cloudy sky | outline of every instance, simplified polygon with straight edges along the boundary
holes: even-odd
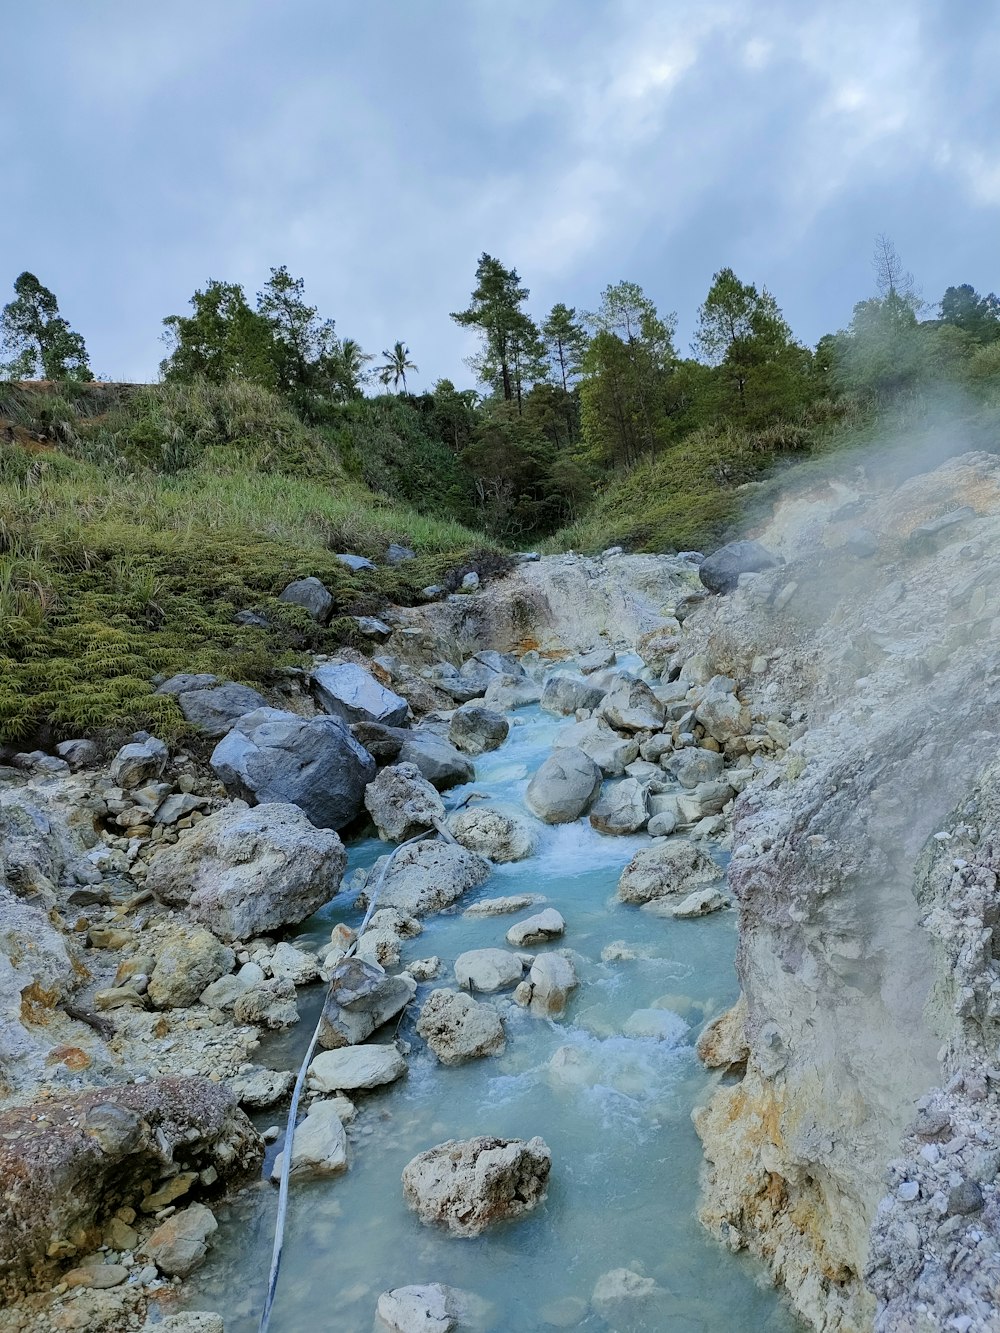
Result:
[[[273,0],[33,0],[5,14],[0,293],[27,267],[53,288],[68,319],[86,336],[95,372],[108,378],[154,379],[161,354],[160,323],[210,277],[238,281],[254,294],[273,265],[287,264],[325,315],[375,353],[398,337],[408,341],[425,385],[444,375],[467,385],[468,335],[447,318],[467,301],[477,257],[485,249],[520,271],[539,317],[556,301],[592,309],[604,285],[625,277],[639,282],[664,311],[677,310],[682,351],[714,271],[724,265],[773,291],[799,337],[808,342],[848,322],[853,302],[870,292],[872,237],[888,232],[929,302],[951,282],[1000,289],[1000,7],[988,0],[843,0],[824,6],[786,0]]]

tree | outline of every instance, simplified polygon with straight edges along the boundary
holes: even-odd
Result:
[[[397,340],[391,351],[383,349],[382,355],[386,358],[385,363],[376,369],[376,373],[381,382],[387,387],[391,379],[397,392],[401,382],[403,392],[406,393],[406,372],[411,371],[417,374],[419,369],[409,358],[409,350],[403,342]]]
[[[69,379],[84,382],[93,380],[83,337],[71,329],[68,323],[59,313],[56,296],[29,272],[22,272],[14,283],[15,299],[3,307],[0,317],[0,335],[5,349],[13,354],[13,360],[1,368],[4,375],[12,379],[38,378]]]
[[[573,381],[581,372],[582,360],[589,338],[583,324],[576,320],[576,308],[568,308],[562,303],[557,303],[541,326],[546,353],[550,361],[553,380],[562,386],[564,392],[569,392]]]
[[[529,294],[515,269],[505,269],[499,260],[484,252],[477,263],[476,284],[467,310],[452,313],[451,318],[464,327],[479,329],[482,344],[480,353],[470,360],[480,382],[488,385],[506,401],[521,400],[523,384],[532,376],[538,374],[541,354],[537,329],[522,307]]]
[[[257,296],[257,311],[269,324],[282,355],[280,359],[280,385],[287,389],[312,387],[322,364],[335,352],[337,341],[334,332],[334,321],[320,319],[317,309],[306,302],[304,295],[304,282],[302,278],[292,279],[285,265],[270,270],[271,276],[263,291]]]
[[[915,281],[912,274],[904,270],[902,261],[891,239],[884,234],[879,234],[875,239],[872,262],[876,283],[876,290],[883,299],[890,297],[898,297],[905,303],[911,305],[915,315],[923,304],[915,287]]]
[[[346,400],[362,397],[363,385],[367,382],[369,373],[364,367],[373,359],[373,355],[364,352],[356,340],[346,338],[337,342],[331,351],[320,358],[324,373],[336,395]]]
[[[213,383],[222,383],[232,379],[246,380],[272,388],[277,387],[283,352],[276,342],[273,327],[267,319],[249,306],[242,286],[210,279],[204,290],[196,291],[190,301],[194,313],[188,316],[168,316],[163,320],[170,355],[161,363],[161,370],[166,380],[188,381],[201,377]]]
[[[993,292],[981,297],[969,283],[958,286],[951,286],[945,291],[940,304],[940,315],[943,322],[961,329],[978,342],[987,343],[1000,337],[1000,300]]]

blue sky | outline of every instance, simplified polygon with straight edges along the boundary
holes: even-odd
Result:
[[[987,1],[885,0],[814,5],[797,0],[644,0],[170,0],[32,1],[5,15],[4,208],[0,214],[1,294],[26,267],[56,292],[63,312],[86,337],[95,371],[110,378],[155,379],[163,315],[182,312],[193,290],[211,277],[241,282],[253,295],[274,265],[287,264],[337,330],[375,353],[402,337],[420,368],[419,385],[446,375],[466,385],[470,336],[447,318],[467,301],[478,254],[485,249],[519,269],[539,318],[557,301],[593,309],[604,285],[628,277],[679,318],[678,341],[685,352],[713,272],[726,264],[774,293],[799,337],[808,342],[848,322],[853,302],[872,291],[872,238],[886,231],[930,302],[951,282],[1000,289],[1000,7]]]

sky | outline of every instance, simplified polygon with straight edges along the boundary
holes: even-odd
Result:
[[[419,368],[416,387],[447,377],[469,387],[471,336],[448,318],[468,303],[478,256],[485,250],[519,271],[539,320],[557,302],[594,310],[604,287],[625,277],[640,284],[662,312],[678,312],[677,346],[686,354],[713,273],[724,266],[773,293],[800,340],[809,343],[849,322],[853,303],[874,291],[871,257],[875,234],[887,233],[930,304],[953,282],[1000,289],[1000,7],[990,0],[840,0],[833,6],[785,0],[438,0],[154,0],[32,0],[5,13],[0,301],[24,268],[56,292],[62,312],[84,336],[99,377],[143,381],[157,378],[163,316],[185,312],[190,295],[212,277],[241,283],[252,297],[277,264],[304,278],[309,300],[372,353],[404,339]]]

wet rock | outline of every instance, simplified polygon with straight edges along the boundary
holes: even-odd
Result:
[[[629,1321],[641,1316],[650,1303],[667,1295],[666,1291],[658,1286],[656,1282],[629,1268],[619,1268],[603,1274],[596,1282],[592,1297],[592,1306],[599,1316],[614,1327],[623,1320]]]
[[[776,567],[783,563],[780,558],[774,555],[758,542],[745,540],[731,543],[719,549],[703,561],[699,567],[699,578],[708,590],[715,593],[728,593],[736,587],[741,574],[759,572]]]
[[[402,1011],[416,992],[416,981],[405,975],[389,976],[376,964],[355,958],[343,960],[334,968],[322,1014],[319,1044],[327,1049],[334,1049],[363,1042],[385,1023]]]
[[[645,905],[645,909],[658,916],[680,919],[688,919],[703,916],[730,907],[730,900],[717,887],[708,886],[688,894],[679,902],[657,900]]]
[[[540,895],[526,894],[521,894],[481,900],[465,909],[463,916],[475,918],[505,915],[520,911],[542,900]]]
[[[442,1064],[453,1065],[474,1058],[497,1054],[505,1048],[504,1028],[500,1017],[491,1006],[476,1001],[469,995],[446,989],[436,989],[427,997],[415,1027]]]
[[[365,805],[376,826],[379,838],[385,841],[401,842],[445,820],[445,810],[441,800],[432,784],[424,778],[414,764],[405,762],[383,769],[365,789]]]
[[[411,1160],[403,1171],[404,1199],[425,1225],[444,1225],[453,1235],[476,1236],[495,1223],[522,1217],[544,1200],[551,1166],[551,1152],[540,1137],[525,1141],[481,1136],[467,1140],[450,1140],[420,1154]]]
[[[627,731],[657,731],[663,726],[665,715],[664,706],[645,682],[626,675],[620,675],[606,694],[600,708],[601,714],[612,727]]]
[[[587,810],[600,790],[602,779],[601,769],[583,751],[572,747],[558,749],[544,761],[532,778],[527,789],[525,800],[531,810],[546,823],[555,824],[572,822]]]
[[[407,701],[382,685],[368,671],[354,663],[339,663],[316,666],[312,672],[312,688],[318,702],[325,712],[339,718],[347,724],[362,722],[376,722],[388,726],[399,726],[405,723],[409,709]]]
[[[265,1028],[271,1030],[280,1030],[294,1025],[299,1019],[294,984],[286,977],[275,977],[244,993],[236,1002],[233,1009],[233,1015],[236,1022]]]
[[[227,1080],[227,1084],[240,1105],[258,1109],[270,1107],[281,1100],[290,1093],[295,1080],[294,1072],[287,1070],[272,1070],[252,1065],[249,1069]]]
[[[508,863],[524,859],[534,852],[536,844],[535,832],[517,807],[500,803],[480,804],[476,803],[456,812],[448,819],[448,826],[453,835],[462,846],[496,863]]]
[[[696,1051],[700,1059],[707,1067],[738,1070],[746,1065],[749,1053],[745,1030],[747,1011],[745,998],[741,995],[739,1000],[733,1006],[707,1025],[697,1040]]]
[[[150,863],[145,883],[161,901],[178,906],[226,940],[244,939],[303,921],[337,893],[346,864],[346,853],[338,835],[330,829],[316,827],[296,804],[267,802],[250,809],[239,801],[201,821],[184,839],[159,851]]]
[[[564,1013],[570,993],[579,984],[572,962],[563,953],[547,952],[537,956],[531,966],[528,978],[519,986],[514,998],[527,1007],[532,1014],[546,1018],[558,1018]]]
[[[154,1323],[148,1323],[144,1326],[143,1333],[225,1333],[223,1317],[217,1313],[211,1312],[188,1311],[169,1315]]]
[[[660,1041],[676,1046],[688,1031],[688,1024],[676,1013],[668,1009],[658,1008],[646,1008],[633,1011],[624,1024],[623,1032],[628,1038]]]
[[[455,710],[449,726],[449,739],[458,749],[473,756],[497,749],[507,738],[510,728],[507,719],[501,714],[489,708],[470,702]]]
[[[310,1089],[323,1093],[375,1088],[395,1081],[406,1072],[405,1060],[395,1046],[375,1045],[355,1045],[320,1052],[310,1064],[307,1074]]]
[[[557,749],[572,747],[578,748],[596,763],[604,775],[610,777],[619,777],[623,775],[627,766],[635,761],[639,753],[638,742],[617,732],[601,718],[593,718],[563,728],[556,738],[554,744]]]
[[[514,985],[520,980],[523,972],[523,964],[517,955],[498,948],[482,948],[466,951],[459,955],[454,964],[455,977],[459,985],[465,989],[476,992],[492,993]]]
[[[194,1270],[206,1257],[210,1238],[219,1227],[210,1209],[199,1203],[194,1203],[164,1221],[153,1233],[144,1244],[144,1253],[163,1273],[184,1277]]]
[[[275,709],[259,709],[240,719],[214,750],[210,763],[230,794],[255,802],[290,803],[299,806],[316,827],[339,829],[352,820],[362,807],[365,786],[375,777],[375,762],[338,718],[321,716],[305,719],[293,713]]]
[[[427,729],[416,728],[406,736],[398,753],[399,762],[413,763],[425,778],[440,791],[475,780],[475,771],[472,762],[444,737]]]
[[[643,828],[648,821],[647,794],[645,786],[634,778],[628,778],[623,781],[607,785],[589,815],[590,824],[600,832],[609,835],[624,835],[633,833]]]
[[[157,1008],[187,1007],[195,1004],[208,985],[231,971],[235,962],[234,952],[203,927],[179,923],[172,926],[159,948],[156,963],[149,981],[149,997]]]
[[[561,914],[553,908],[548,908],[514,925],[507,931],[506,938],[509,944],[518,949],[531,945],[548,941],[562,935],[565,930],[565,923]]]
[[[467,891],[485,882],[492,872],[488,861],[463,847],[439,841],[422,841],[405,847],[395,856],[379,892],[378,903],[384,907],[394,907],[406,914],[417,917],[442,910],[452,905]],[[379,882],[386,859],[381,857],[369,873],[368,883],[373,889]]]
[[[437,977],[441,971],[442,963],[440,958],[436,956],[431,957],[410,962],[406,969],[416,982],[428,981]]]
[[[278,601],[302,607],[316,622],[324,625],[328,623],[334,607],[334,598],[322,582],[313,575],[290,583],[279,595]]]
[[[451,1333],[460,1327],[460,1320],[465,1308],[461,1293],[441,1284],[434,1283],[428,1285],[400,1287],[384,1293],[379,1297],[376,1310],[377,1328],[392,1333]]]
[[[120,749],[112,761],[110,768],[110,776],[114,785],[129,790],[160,777],[163,772],[169,757],[167,746],[160,740],[154,737],[148,737],[143,740],[129,743]]]
[[[642,904],[672,894],[688,893],[699,886],[718,881],[721,877],[721,871],[708,855],[687,841],[672,839],[637,853],[628,864],[619,880],[618,897],[622,902]]]
[[[541,707],[547,711],[560,715],[572,715],[579,709],[592,710],[600,704],[606,692],[604,688],[578,676],[567,673],[554,673],[545,680],[541,695]]]

